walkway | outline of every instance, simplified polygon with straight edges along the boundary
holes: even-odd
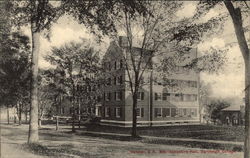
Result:
[[[225,144],[240,145],[244,145],[244,143],[242,142],[225,141],[219,140],[210,140],[200,139],[184,138],[174,138],[164,137],[148,136],[144,136],[146,135],[140,137],[145,138],[154,139],[163,140],[169,141],[169,140],[173,141],[177,141],[198,142],[210,143]],[[82,132],[81,130],[81,133],[85,133],[94,134],[110,136],[131,136],[128,134],[124,134],[112,133],[100,132],[84,131]]]

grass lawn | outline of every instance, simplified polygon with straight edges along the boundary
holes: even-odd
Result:
[[[32,153],[40,157],[54,157],[59,158],[63,157],[67,158],[71,157],[102,158],[115,158],[119,157],[126,158],[155,157],[192,158],[222,158],[226,157],[233,158],[239,158],[243,156],[241,150],[237,150],[238,146],[220,146],[210,143],[205,143],[183,142],[165,141],[153,139],[147,139],[133,140],[129,137],[119,136],[107,136],[82,134],[79,129],[76,133],[72,133],[69,128],[57,131],[53,128],[43,128],[39,130],[40,141],[39,144],[32,144],[30,145],[26,144],[28,132],[28,125],[23,125],[19,126],[15,125],[1,125],[1,134],[5,139],[5,144],[16,144],[16,146],[21,146],[21,150]],[[128,128],[126,132],[129,132]]]
[[[162,137],[183,138],[191,138],[198,139],[215,140],[232,141],[243,142],[244,140],[244,127],[240,126],[226,126],[204,125],[181,125],[180,126],[176,126],[154,127],[138,127],[138,134],[141,135],[153,136]],[[87,130],[90,131],[97,131],[95,132],[102,131],[100,132],[118,133],[128,134],[131,132],[131,128],[112,127],[96,125],[90,125],[92,126],[88,126]]]

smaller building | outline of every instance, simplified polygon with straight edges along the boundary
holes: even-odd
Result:
[[[230,106],[226,108],[221,111],[221,120],[222,124],[231,125],[244,125],[244,111],[245,107],[243,106],[239,106],[233,105],[235,106]]]

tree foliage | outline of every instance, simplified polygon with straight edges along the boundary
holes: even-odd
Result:
[[[220,114],[221,110],[225,108],[230,106],[230,103],[228,101],[220,99],[211,99],[209,103],[207,104],[206,105],[207,113],[207,117],[211,119],[213,121],[217,120],[215,119],[220,119]]]
[[[3,42],[2,40],[1,54],[0,67],[2,72],[0,77],[1,89],[0,94],[2,99],[1,100],[1,105],[6,105],[8,104],[14,106],[18,102],[22,102],[24,98],[25,99],[28,99],[29,94],[30,74],[30,52],[29,39],[28,37],[17,32],[15,32],[7,36],[7,37]]]

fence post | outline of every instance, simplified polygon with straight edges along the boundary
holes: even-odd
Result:
[[[56,117],[56,130],[60,129],[59,128],[59,120],[57,119],[59,119],[57,115]]]

